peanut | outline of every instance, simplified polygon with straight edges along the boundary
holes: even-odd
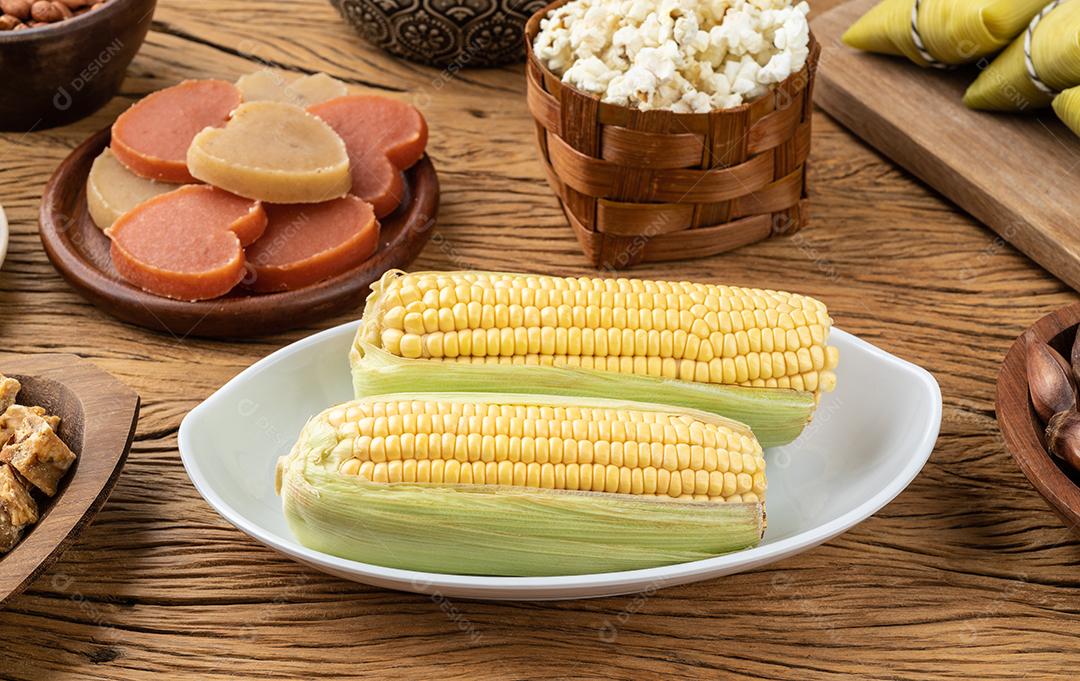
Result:
[[[0,31],[13,31],[44,26],[76,17],[104,6],[109,0],[0,0]]]
[[[56,3],[49,0],[36,0],[31,7],[31,15],[34,21],[45,23],[50,23],[58,21],[64,18]]]
[[[0,9],[4,14],[9,15],[21,21],[29,19],[31,15],[31,7],[34,0],[0,0]]]

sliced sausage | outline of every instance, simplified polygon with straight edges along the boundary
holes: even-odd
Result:
[[[365,95],[354,95],[336,98],[307,108],[310,112],[327,122],[345,142],[351,163],[352,185],[351,193],[372,204],[378,218],[393,212],[403,199],[404,185],[401,172],[414,164],[423,156],[428,136],[426,121],[417,109],[405,103],[384,97]]]
[[[261,204],[206,185],[190,185],[145,201],[121,217],[106,232],[112,241],[111,248],[112,261],[119,274],[130,283],[156,295],[190,301],[216,298],[230,291],[245,275],[244,247],[258,239],[266,228],[267,218]]]
[[[188,166],[192,174],[200,180],[247,198],[276,203],[316,203],[345,196],[350,188],[349,160],[344,142],[326,123],[298,107],[280,102],[258,101],[244,104],[237,108],[227,125],[219,129],[206,129],[195,136],[187,152]]]
[[[371,205],[354,196],[316,204],[267,205],[268,225],[262,237],[246,249],[246,257],[251,273],[245,286],[253,291],[268,292],[298,289],[345,272],[355,267],[371,256],[378,247],[379,227]]]
[[[87,182],[87,200],[90,214],[95,224],[102,229],[108,228],[122,215],[140,203],[154,197],[177,189],[178,185],[150,180],[134,174],[118,161],[110,150],[106,149],[93,163]]]
[[[145,178],[174,183],[188,183],[196,181],[188,171],[186,159],[188,148],[196,134],[208,127],[221,127],[227,122],[230,114],[241,102],[240,91],[231,83],[218,80],[191,80],[153,93],[133,105],[118,117],[112,128],[111,146],[116,157],[134,173]]]

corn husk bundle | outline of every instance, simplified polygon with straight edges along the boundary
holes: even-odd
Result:
[[[1054,92],[1080,85],[1080,2],[1067,0],[1041,18],[1031,35],[1030,46],[1032,65],[1039,80]],[[1026,31],[985,69],[967,91],[964,100],[967,106],[977,109],[1005,111],[1025,111],[1050,106],[1055,94],[1040,89],[1032,78],[1025,61]]]
[[[1075,87],[1064,91],[1054,99],[1053,108],[1061,120],[1076,134],[1080,136],[1080,87]]]
[[[912,17],[916,0],[884,0],[868,12],[843,35],[845,44],[862,50],[906,57],[920,66],[965,64],[999,51],[1024,30],[1032,18],[1045,6],[1046,0],[921,0],[918,9],[918,35],[922,41],[922,50],[915,42],[916,38],[912,28]]]

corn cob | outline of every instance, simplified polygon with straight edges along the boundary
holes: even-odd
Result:
[[[832,322],[824,305],[813,298],[781,292],[702,284],[595,278],[572,278],[480,272],[406,273],[391,270],[373,287],[351,355],[356,396],[393,392],[435,380],[440,390],[511,391],[602,397],[614,395],[631,399],[672,404],[715,412],[748,423],[767,447],[793,440],[809,420],[819,395],[835,388],[836,349],[826,344]],[[434,361],[441,364],[437,376],[427,370]]]
[[[706,558],[757,544],[764,529],[765,463],[760,445],[746,426],[711,414],[681,408],[622,401],[511,394],[427,393],[374,396],[332,408],[311,419],[290,454],[279,461],[277,486],[291,530],[307,546],[334,555],[384,566],[438,572],[520,576],[574,574],[641,568]]]

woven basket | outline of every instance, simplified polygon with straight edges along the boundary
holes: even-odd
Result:
[[[779,234],[792,234],[807,222],[806,161],[810,147],[812,91],[820,47],[811,34],[809,58],[804,69],[779,84],[772,92],[737,108],[702,114],[679,114],[668,111],[643,111],[600,102],[599,98],[564,84],[535,58],[532,47],[542,17],[567,1],[559,0],[532,16],[526,27],[528,107],[535,120],[539,150],[550,183],[588,258],[598,267],[618,269],[640,263],[714,255]]]

